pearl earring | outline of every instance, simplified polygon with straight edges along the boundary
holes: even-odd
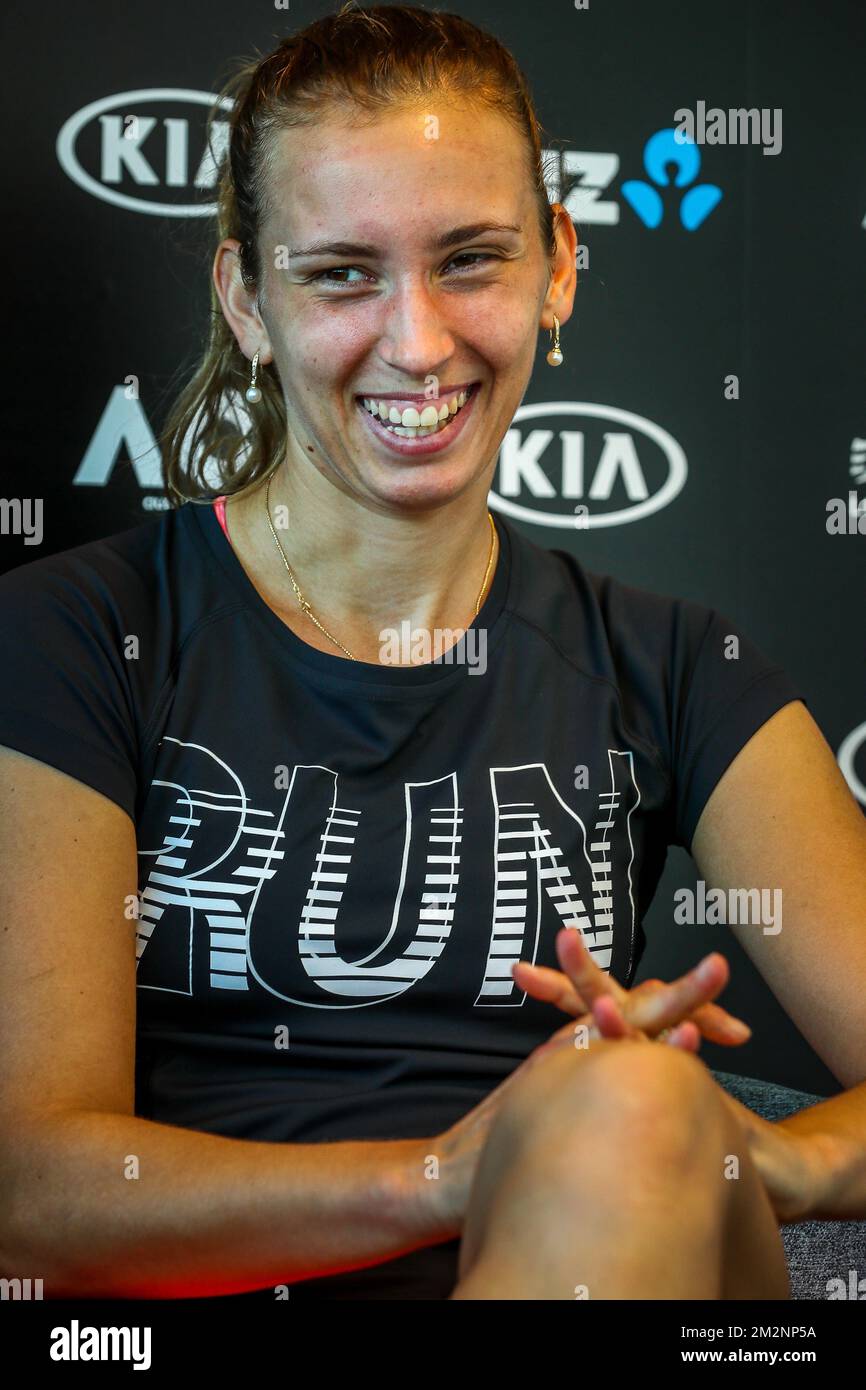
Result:
[[[252,404],[258,403],[262,397],[262,393],[256,384],[256,380],[259,358],[259,351],[257,350],[252,360],[251,379],[250,384],[246,390],[245,395],[246,400]]]
[[[563,360],[563,354],[560,348],[559,326],[559,321],[555,313],[553,316],[554,326],[554,330],[549,330],[553,336],[553,345],[547,354],[546,359],[551,366],[559,366]]]

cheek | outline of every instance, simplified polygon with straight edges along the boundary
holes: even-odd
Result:
[[[303,362],[308,363],[316,358],[323,373],[338,374],[341,363],[352,363],[376,341],[378,330],[375,319],[369,311],[365,312],[360,305],[354,307],[347,305],[340,310],[330,311],[327,305],[316,314],[307,314],[303,319],[295,321],[293,328],[303,353]]]
[[[280,358],[285,364],[289,379],[308,389],[335,380],[356,364],[360,355],[369,351],[378,331],[371,307],[362,305],[313,303],[305,296],[293,296],[288,294],[283,297],[276,315],[275,329],[280,346]]]
[[[310,405],[314,405],[317,397],[345,378],[346,374],[354,370],[368,340],[356,327],[350,327],[347,316],[337,325],[302,325],[294,320],[289,339],[283,338],[280,343],[278,364],[281,379],[291,393],[296,393]]]
[[[528,289],[515,287],[495,293],[478,295],[463,319],[461,331],[465,341],[475,346],[479,354],[491,363],[504,369],[522,362],[534,352],[538,325],[538,311],[533,295]]]

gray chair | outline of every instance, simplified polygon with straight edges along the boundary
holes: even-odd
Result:
[[[841,1279],[848,1291],[851,1271],[856,1271],[856,1282],[866,1277],[866,1220],[848,1221],[811,1220],[783,1225],[781,1229],[788,1264],[792,1299],[827,1300],[829,1296],[827,1286],[829,1280]],[[712,1070],[715,1081],[743,1104],[768,1120],[777,1120],[825,1099],[775,1083]]]

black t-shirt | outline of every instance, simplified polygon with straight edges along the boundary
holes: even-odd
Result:
[[[303,1142],[435,1136],[462,1116],[563,1022],[561,1014],[519,992],[509,973],[517,958],[555,966],[554,936],[563,924],[580,929],[599,966],[630,985],[645,945],[642,923],[672,843],[688,849],[703,806],[728,765],[766,719],[801,692],[725,615],[690,601],[660,596],[589,571],[567,553],[537,546],[499,514],[500,558],[470,639],[437,661],[402,667],[360,663],[311,648],[288,629],[256,592],[208,505],[187,505],[128,530],[25,565],[0,579],[0,659],[6,676],[0,709],[0,741],[93,786],[127,811],[136,826],[139,862],[136,1114],[161,1122],[244,1139]],[[293,1286],[292,1297],[445,1297],[456,1279],[456,1241],[370,1268]]]

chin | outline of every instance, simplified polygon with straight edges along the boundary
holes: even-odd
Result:
[[[454,465],[438,464],[432,461],[424,466],[415,461],[395,469],[392,465],[384,470],[365,470],[362,485],[363,493],[387,507],[408,511],[424,511],[448,505],[463,496],[477,479],[480,471]]]

